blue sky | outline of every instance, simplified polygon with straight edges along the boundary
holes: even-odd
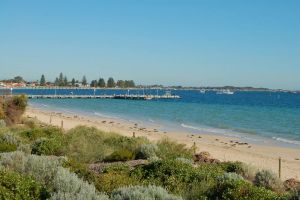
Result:
[[[111,76],[117,79],[132,79],[141,84],[154,84],[196,86],[220,86],[224,85],[247,86],[293,89],[300,89],[300,0],[294,0],[151,0],[71,0],[0,0],[0,79],[21,75],[27,79],[32,80],[39,79],[43,72],[47,79],[53,80],[60,72],[79,79],[85,74],[89,80],[101,77],[107,78]]]

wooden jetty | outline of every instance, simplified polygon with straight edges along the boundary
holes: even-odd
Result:
[[[119,99],[138,100],[144,100],[163,99],[180,99],[181,97],[177,95],[27,95],[29,99]]]

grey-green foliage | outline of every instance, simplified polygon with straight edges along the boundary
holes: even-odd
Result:
[[[222,183],[230,181],[236,181],[243,180],[243,177],[241,175],[234,173],[231,172],[227,173],[227,172],[225,173],[221,176],[217,177],[217,181],[220,183]]]
[[[6,127],[6,124],[4,120],[2,119],[0,119],[0,129],[2,127]]]
[[[300,200],[300,187],[297,188],[292,191],[292,194],[290,199],[293,200]]]
[[[179,157],[180,158],[176,158],[176,160],[187,164],[192,164],[190,165],[194,164],[194,161],[191,159]]]
[[[238,170],[238,174],[239,174],[245,178],[246,179],[252,181],[255,179],[256,174],[258,171],[258,169],[254,166],[244,163],[241,163],[241,167],[239,171]]]
[[[124,187],[117,189],[112,192],[111,199],[114,200],[142,200],[140,199],[147,200],[182,200],[182,198],[168,193],[164,188],[155,186],[146,186],[148,187],[140,186],[130,186],[128,187]]]
[[[18,139],[12,134],[11,133],[7,133],[2,135],[1,134],[0,141],[0,142],[4,142],[9,144],[18,145],[19,143]]]
[[[20,151],[26,154],[31,154],[32,148],[31,150],[31,145],[29,144],[21,144],[17,147],[17,151]]]
[[[157,157],[156,154],[156,153],[158,150],[158,148],[156,144],[151,144],[151,143],[149,144],[142,144],[137,155],[139,158],[146,159],[152,159]]]
[[[254,183],[258,186],[261,186],[267,188],[265,189],[270,189],[274,191],[280,191],[283,189],[283,185],[281,180],[277,177],[277,175],[272,172],[268,170],[264,170],[260,171],[256,174]]]
[[[53,199],[90,199],[92,200],[97,199],[101,199],[107,200],[108,198],[106,195],[97,193],[95,187],[80,179],[76,175],[61,167],[62,163],[66,160],[64,157],[46,156],[27,155],[22,152],[17,151],[10,153],[4,153],[0,154],[0,165],[8,169],[32,176],[36,180],[46,186],[50,193]]]

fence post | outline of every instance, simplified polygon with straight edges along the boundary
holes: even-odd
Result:
[[[282,160],[280,156],[279,159],[279,167],[278,172],[279,174],[279,178],[281,178],[281,162]]]
[[[63,130],[63,128],[64,123],[62,119],[61,123],[61,127]]]

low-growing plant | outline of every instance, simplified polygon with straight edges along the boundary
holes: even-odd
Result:
[[[168,193],[164,188],[155,186],[131,186],[127,187],[124,187],[117,189],[112,192],[111,199],[114,200],[139,200],[143,199],[150,200],[182,200],[182,198]]]
[[[243,164],[242,162],[241,167],[236,173],[240,174],[242,176],[246,179],[250,181],[254,181],[256,173],[258,172],[258,169],[255,167],[251,165],[244,163]]]
[[[30,155],[26,155],[21,152],[14,152],[10,153],[1,154],[0,164],[7,169],[13,170],[33,177],[39,182],[43,184],[48,189],[51,194],[51,199],[66,199],[66,197],[73,197],[70,199],[109,199],[105,194],[97,193],[94,186],[78,178],[75,174],[70,172],[66,169],[62,168],[62,164],[66,162],[65,158],[42,156]]]
[[[176,158],[176,160],[184,163],[192,165],[193,163],[194,165],[194,161],[192,159],[182,158]]]
[[[218,177],[217,180],[219,183],[231,181],[235,181],[244,180],[242,176],[232,172],[227,172],[225,173],[221,176]]]
[[[192,149],[186,147],[186,145],[177,143],[177,142],[172,141],[168,140],[170,139],[164,138],[157,143],[158,148],[157,155],[159,158],[166,159],[175,159],[179,157],[187,158],[192,159],[193,153]]]
[[[5,152],[9,152],[16,151],[17,147],[15,144],[11,144],[3,142],[0,142],[0,153]]]
[[[41,139],[37,139],[32,145],[32,154],[43,155],[54,155],[59,156],[63,155],[63,141],[61,141],[57,138],[53,138],[49,139],[45,138],[39,138]]]
[[[133,160],[135,157],[134,151],[133,153],[132,151],[125,149],[121,150],[118,150],[114,152],[110,155],[105,158],[104,161],[109,162],[124,161]]]
[[[275,191],[282,191],[283,189],[283,184],[281,180],[277,177],[277,175],[272,172],[268,170],[263,170],[261,171],[260,171],[256,174],[255,179],[254,181],[255,185],[259,186],[264,187],[267,189],[269,189]]]
[[[0,170],[0,199],[13,199],[32,200],[45,199],[51,196],[49,194],[45,188],[30,177],[26,176],[22,176],[21,174],[11,171],[4,170]]]
[[[228,172],[232,172],[237,173],[241,171],[242,169],[242,162],[224,162],[220,163],[220,164],[224,170],[224,171]]]
[[[2,119],[0,119],[0,128],[5,127],[6,127],[6,124],[4,120]],[[0,115],[1,115],[1,114],[0,113]]]
[[[218,181],[218,182],[215,186],[215,187],[208,191],[207,194],[208,199],[221,199],[240,200],[272,200],[281,199],[285,198],[271,191],[261,187],[258,187],[254,186],[250,183],[243,180],[240,180],[228,179],[224,181]]]
[[[152,159],[156,157],[157,157],[156,153],[158,150],[158,148],[156,144],[152,144],[151,143],[147,144],[142,144],[138,150],[137,154],[136,154],[138,159]]]

